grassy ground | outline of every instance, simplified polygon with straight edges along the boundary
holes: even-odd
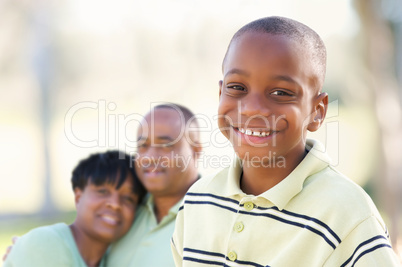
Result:
[[[36,215],[28,215],[12,217],[4,218],[0,218],[0,257],[1,259],[7,248],[11,243],[12,236],[20,236],[27,232],[31,229],[40,226],[52,224],[59,222],[64,222],[70,224],[74,221],[75,215],[75,211],[49,215],[45,217]]]

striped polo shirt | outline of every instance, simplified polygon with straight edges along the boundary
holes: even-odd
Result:
[[[350,266],[399,266],[398,258],[391,247],[386,227],[375,205],[363,189],[333,168],[323,146],[316,140],[307,140],[308,153],[301,163],[283,180],[271,189],[257,196],[244,194],[238,185],[242,170],[239,158],[235,159],[231,166],[210,177],[204,177],[194,184],[187,193],[177,215],[175,231],[172,238],[172,250],[177,266],[271,266],[275,267]]]

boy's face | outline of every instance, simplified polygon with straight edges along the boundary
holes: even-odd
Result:
[[[184,128],[185,124],[177,110],[169,109],[156,109],[146,115],[138,131],[139,145],[136,160],[136,171],[139,178],[147,190],[155,196],[174,196],[183,195],[188,188],[189,180],[194,178],[192,175],[192,168],[194,168],[195,152],[194,147],[190,145],[189,136]]]
[[[111,243],[124,235],[130,228],[133,222],[138,200],[138,196],[133,191],[133,178],[130,174],[118,190],[115,184],[106,183],[102,185],[98,186],[89,181],[84,190],[78,188],[74,189],[77,212],[77,217],[76,222],[87,236],[105,243]]]
[[[270,157],[301,157],[305,150],[305,141],[307,129],[312,131],[317,130],[325,115],[326,94],[318,94],[317,79],[307,51],[295,42],[283,36],[264,33],[246,32],[231,44],[223,65],[223,81],[220,81],[220,100],[218,112],[219,116],[218,124],[223,134],[229,139],[240,158],[260,162],[270,161]]]

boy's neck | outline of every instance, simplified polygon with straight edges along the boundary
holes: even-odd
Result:
[[[272,188],[279,183],[289,175],[299,164],[303,159],[308,152],[304,152],[303,154],[298,157],[290,158],[285,158],[284,164],[274,164],[270,167],[266,167],[266,164],[262,164],[262,166],[257,166],[254,164],[247,164],[247,162],[243,162],[243,171],[242,176],[240,182],[240,188],[244,193],[253,195],[257,196]]]
[[[103,256],[106,252],[109,245],[98,240],[94,240],[89,237],[80,229],[76,226],[75,222],[69,226],[73,234],[74,239],[82,258],[88,267],[97,267],[100,263]]]

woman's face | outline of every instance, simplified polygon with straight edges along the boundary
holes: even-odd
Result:
[[[75,225],[79,227],[84,234],[89,237],[105,243],[110,243],[122,237],[130,228],[133,222],[138,201],[138,197],[133,191],[133,177],[129,174],[124,182],[118,189],[115,184],[106,183],[99,186],[89,182],[83,190],[75,188],[75,197],[77,212],[77,216]]]

